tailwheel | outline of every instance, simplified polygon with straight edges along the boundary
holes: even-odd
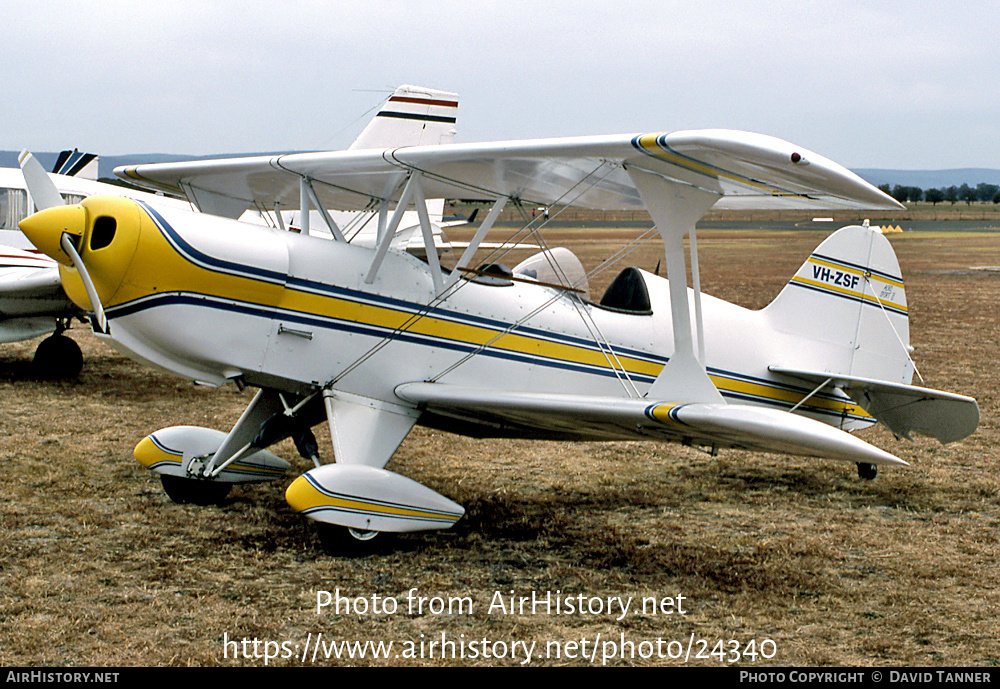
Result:
[[[868,480],[872,480],[876,478],[877,474],[877,465],[869,463],[858,463],[857,466],[858,474],[861,479]]]
[[[316,527],[324,552],[332,556],[360,556],[375,553],[386,549],[390,546],[391,534],[383,532],[358,529],[325,523],[317,522]]]
[[[54,334],[43,340],[37,347],[32,364],[34,373],[38,378],[49,379],[60,379],[73,378],[79,375],[83,365],[83,357],[79,346],[74,340],[61,334]]]
[[[192,504],[201,506],[218,505],[222,503],[228,495],[232,484],[223,482],[185,478],[166,474],[160,474],[161,482],[165,492],[172,501],[179,504]]]

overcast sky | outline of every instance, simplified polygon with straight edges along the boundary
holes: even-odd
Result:
[[[0,149],[58,150],[73,146],[101,154],[152,153],[202,154],[343,148],[350,144],[381,99],[400,83],[416,84],[460,93],[459,141],[663,131],[712,127],[741,129],[779,136],[850,167],[921,169],[1000,166],[1000,2],[746,0],[573,2],[353,0],[349,2],[172,1],[30,2],[6,0],[1,11],[6,28],[0,49],[5,91],[0,110]]]

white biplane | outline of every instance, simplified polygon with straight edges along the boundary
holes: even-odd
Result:
[[[898,203],[834,162],[776,138],[734,131],[703,131],[467,144],[440,144],[137,166],[115,172],[159,189],[182,190],[207,214],[155,208],[138,200],[91,197],[76,205],[43,210],[20,225],[37,247],[60,263],[66,292],[91,318],[96,334],[135,358],[203,383],[260,389],[229,432],[189,426],[168,427],[148,435],[134,450],[139,463],[158,473],[172,499],[205,504],[222,500],[233,483],[278,479],[291,465],[265,448],[288,436],[315,466],[293,481],[285,493],[292,508],[361,542],[381,533],[449,528],[465,513],[461,505],[384,467],[415,423],[473,436],[572,439],[647,439],[682,442],[710,449],[737,447],[854,462],[863,477],[873,477],[876,465],[906,463],[847,432],[881,421],[899,438],[923,431],[949,443],[974,432],[980,415],[974,399],[911,385],[906,296],[899,267],[890,245],[878,231],[862,226],[844,227],[820,244],[770,306],[755,312],[700,294],[694,223],[711,207],[895,209]],[[630,267],[618,275],[599,302],[587,299],[585,274],[567,250],[543,251],[514,268],[471,265],[476,251],[506,204],[648,210],[664,243],[667,278]],[[336,231],[329,240],[236,221],[248,209],[368,210],[377,218],[375,245],[358,247]],[[429,197],[490,201],[493,205],[452,271],[441,267],[426,209]],[[427,250],[423,259],[392,247],[403,214],[414,206]],[[336,461],[322,464],[310,428],[326,419]],[[443,116],[434,101],[416,103],[427,123]],[[689,234],[693,288],[688,287],[684,236]]]

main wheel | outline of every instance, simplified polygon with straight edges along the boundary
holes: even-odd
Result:
[[[323,549],[328,555],[337,556],[360,556],[377,552],[385,548],[390,540],[390,534],[376,531],[362,530],[325,523],[317,522],[316,527]]]
[[[160,474],[161,482],[165,492],[172,501],[179,504],[192,504],[203,506],[221,504],[229,494],[231,487],[230,483],[185,478],[166,474]]]
[[[857,466],[858,474],[861,479],[868,480],[872,480],[876,478],[877,474],[877,465],[869,463],[858,463]]]
[[[47,337],[37,347],[32,364],[35,377],[46,379],[60,379],[73,378],[79,375],[83,365],[83,358],[81,350],[75,341],[68,337],[59,334]]]

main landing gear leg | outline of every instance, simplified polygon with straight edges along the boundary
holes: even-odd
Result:
[[[323,396],[337,464],[358,464],[379,468],[385,465],[415,423],[417,414],[411,409],[342,392],[326,390]],[[390,547],[393,533],[321,521],[317,521],[317,531],[325,553],[332,555],[365,555]]]
[[[314,461],[318,461],[316,443],[308,427],[308,399],[302,402],[303,409],[286,407],[282,394],[272,390],[261,389],[229,433],[195,426],[173,426],[154,432],[138,444],[134,452],[136,458],[143,466],[161,474],[161,482],[166,493],[174,502],[204,505],[219,504],[226,498],[233,483],[254,483],[281,479],[292,465],[263,448],[293,434],[300,452]],[[322,404],[318,399],[313,407],[316,413],[322,415]]]

